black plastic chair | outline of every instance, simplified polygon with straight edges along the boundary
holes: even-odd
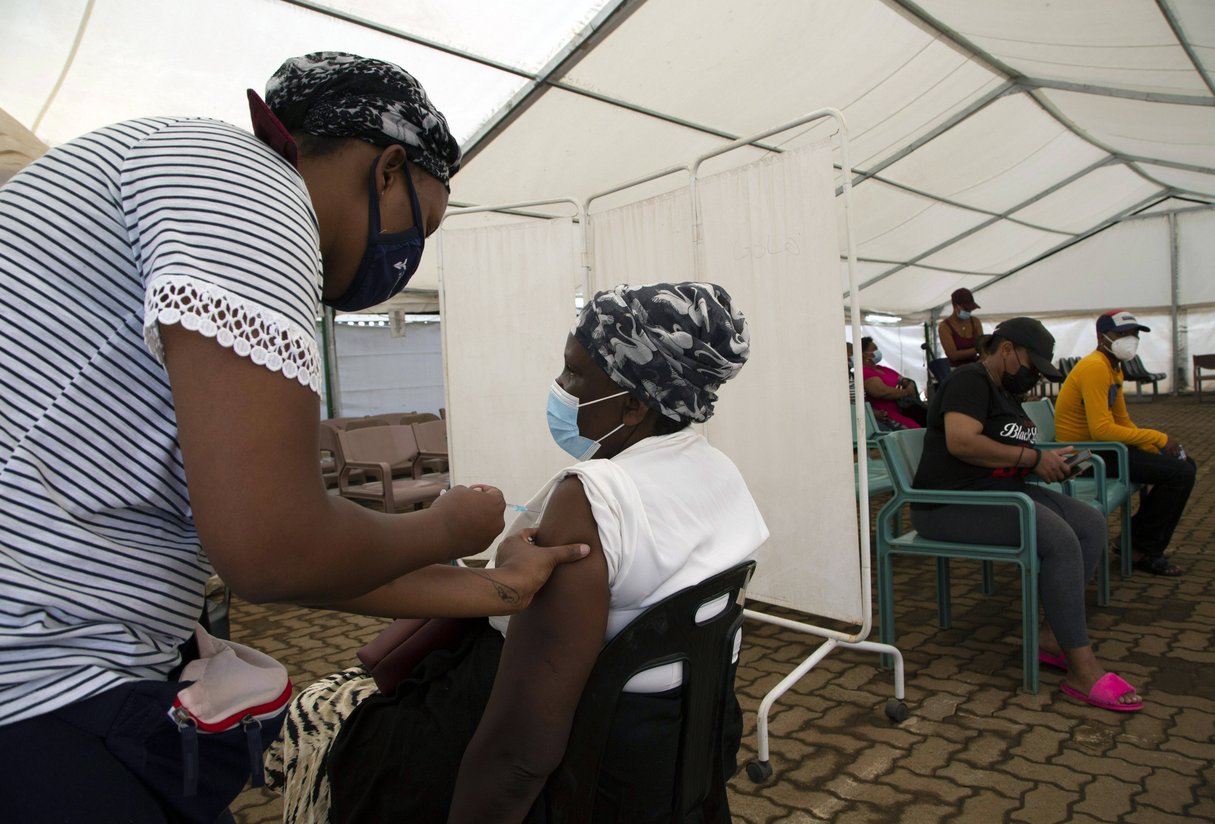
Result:
[[[671,822],[683,822],[689,813],[705,805],[718,785],[713,776],[722,768],[722,722],[726,699],[732,692],[731,666],[734,638],[743,621],[743,599],[755,564],[753,560],[718,574],[696,586],[680,591],[647,609],[603,648],[579,701],[563,761],[546,783],[545,793],[550,820],[556,824],[585,824],[592,821],[599,773],[618,700],[625,684],[638,673],[663,664],[683,662],[681,729]],[[720,613],[698,624],[695,619],[699,606],[727,595],[727,605]]]
[[[1142,384],[1151,383],[1154,400],[1158,395],[1158,381],[1163,380],[1167,377],[1166,373],[1154,373],[1147,370],[1140,356],[1137,355],[1122,364],[1124,380],[1134,382],[1136,386],[1136,395],[1142,394]]]

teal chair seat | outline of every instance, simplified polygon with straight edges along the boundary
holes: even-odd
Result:
[[[925,429],[890,432],[878,442],[886,461],[893,486],[893,497],[879,512],[877,526],[877,546],[880,635],[882,643],[893,644],[896,638],[894,615],[893,560],[896,555],[917,555],[937,558],[937,596],[940,627],[947,628],[951,625],[949,561],[953,558],[983,561],[983,587],[986,594],[992,591],[991,561],[1013,562],[1020,568],[1022,603],[1023,664],[1023,685],[1026,692],[1036,693],[1039,688],[1038,635],[1038,584],[1039,562],[1036,546],[1036,512],[1030,497],[1020,492],[923,490],[913,488],[912,483],[923,449]],[[963,544],[926,539],[915,531],[901,531],[902,511],[911,503],[956,504],[1015,507],[1019,521],[1018,536],[1008,536],[1016,545]]]

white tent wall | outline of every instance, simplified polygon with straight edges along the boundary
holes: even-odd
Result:
[[[1178,301],[1180,306],[1190,306],[1215,303],[1215,209],[1177,215],[1178,241]]]
[[[364,326],[341,323],[335,324],[342,416],[355,417],[382,413],[415,411],[436,413],[445,405],[440,323],[416,322],[404,324],[404,336],[394,336],[386,326]],[[320,408],[325,409],[324,389]]]

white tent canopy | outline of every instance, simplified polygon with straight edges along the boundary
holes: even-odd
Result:
[[[1089,314],[1114,306],[1201,309],[1215,300],[1215,4],[1206,0],[682,0],[418,0],[407,4],[368,0],[7,0],[0,24],[0,106],[50,145],[114,120],[149,114],[194,113],[247,124],[243,88],[260,88],[284,57],[314,50],[341,49],[398,62],[420,78],[466,148],[466,167],[453,179],[453,204],[496,204],[570,195],[580,199],[827,105],[842,110],[850,125],[861,305],[909,319],[927,319],[959,285],[973,289],[987,316],[1025,312]],[[736,165],[823,137],[823,126],[780,134],[724,161]],[[433,287],[433,257],[411,285]],[[651,191],[680,184],[669,179],[650,184]]]

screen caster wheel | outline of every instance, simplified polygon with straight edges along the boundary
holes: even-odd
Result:
[[[747,763],[746,770],[748,775],[752,782],[757,784],[762,783],[772,776],[773,770],[768,761],[762,761],[754,760]]]

